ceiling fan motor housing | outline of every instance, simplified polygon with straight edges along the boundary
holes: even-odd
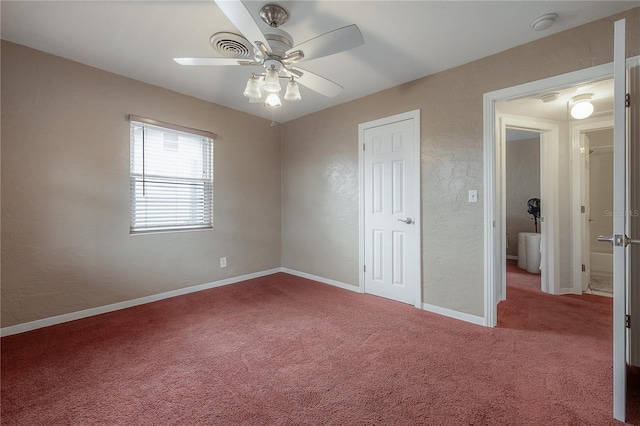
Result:
[[[286,57],[286,52],[293,47],[293,40],[291,36],[285,31],[273,28],[274,29],[269,30],[269,33],[265,33],[265,37],[267,40],[272,51],[272,56],[282,59]]]

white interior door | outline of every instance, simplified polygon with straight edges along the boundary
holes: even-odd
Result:
[[[586,134],[581,133],[580,138],[580,143],[581,153],[583,160],[582,162],[583,168],[581,172],[582,190],[582,198],[581,205],[584,206],[584,211],[581,216],[582,222],[582,263],[583,267],[582,282],[582,291],[586,291],[590,282],[590,249],[591,233],[590,192],[590,160],[589,139]]]
[[[384,124],[373,122],[367,127],[362,128],[364,179],[363,203],[364,213],[364,291],[368,293],[402,302],[420,306],[421,300],[417,300],[421,280],[419,275],[420,251],[415,249],[420,246],[419,235],[419,166],[416,168],[416,144],[420,144],[415,133],[416,124],[414,117]]]
[[[628,207],[630,212],[628,216],[630,236],[636,240],[640,238],[640,58],[635,58],[628,72],[628,85],[630,96],[629,120],[628,125],[629,162],[630,166],[629,174],[629,185],[630,203]],[[630,275],[628,280],[629,286],[628,310],[631,317],[631,325],[628,336],[629,358],[628,363],[640,368],[640,244],[630,244],[630,259],[628,263]]]
[[[626,411],[626,367],[627,337],[626,320],[627,308],[626,304],[627,294],[627,177],[626,109],[625,105],[626,85],[625,28],[625,20],[615,21],[614,28],[614,168],[613,208],[614,212],[613,225],[613,235],[609,237],[613,248],[613,415],[617,420],[625,421]]]

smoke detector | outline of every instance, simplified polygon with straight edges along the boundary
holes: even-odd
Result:
[[[553,92],[551,93],[547,93],[542,95],[540,98],[544,103],[554,102],[554,101],[558,100],[560,94],[557,92]]]
[[[537,18],[531,23],[531,27],[536,31],[543,31],[551,27],[555,22],[558,16],[558,15],[554,13],[550,13],[541,16]]]

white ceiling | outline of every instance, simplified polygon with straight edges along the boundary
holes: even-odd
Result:
[[[300,63],[301,67],[334,81],[346,89],[332,100],[302,87],[302,100],[295,104],[285,102],[275,112],[275,121],[284,122],[450,68],[637,6],[638,1],[361,1],[275,1],[290,12],[291,19],[280,28],[291,34],[297,44],[328,31],[354,23],[358,25],[365,39],[365,45],[336,55]],[[260,72],[259,68],[230,66],[206,67],[187,67],[176,64],[171,58],[189,56],[218,56],[209,43],[210,35],[220,31],[238,32],[213,1],[5,1],[1,2],[1,38],[92,66],[269,119],[273,110],[258,104],[249,104],[242,91],[252,71]],[[557,13],[559,17],[554,27],[542,32],[533,31],[530,24],[535,18],[549,12]],[[246,5],[264,31],[268,28],[257,16],[265,1],[245,1]]]
[[[609,115],[613,115],[613,92],[614,90],[613,79],[604,80],[586,83],[559,90],[550,91],[526,98],[500,102],[496,105],[498,111],[506,114],[558,121],[577,121],[571,117],[569,112],[573,97],[585,94],[592,94],[591,102],[594,106],[594,111],[592,117]],[[541,99],[541,95],[554,92],[558,94],[557,100],[545,103]]]

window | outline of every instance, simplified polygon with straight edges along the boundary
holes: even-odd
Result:
[[[204,229],[213,227],[213,144],[216,134],[155,121],[130,115],[130,233],[136,233],[154,231]]]

